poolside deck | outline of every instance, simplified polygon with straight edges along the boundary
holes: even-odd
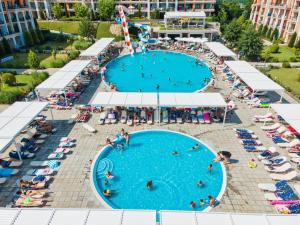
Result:
[[[91,189],[89,177],[89,160],[94,158],[98,150],[102,147],[105,142],[106,137],[112,137],[123,128],[129,131],[160,128],[161,129],[168,129],[181,132],[186,133],[200,139],[215,150],[227,150],[231,152],[234,163],[227,166],[227,175],[228,181],[226,191],[219,206],[213,209],[213,211],[231,212],[248,212],[271,213],[275,211],[264,198],[264,193],[258,189],[257,184],[263,182],[272,182],[268,174],[264,169],[261,163],[258,162],[258,167],[254,169],[250,169],[247,164],[250,159],[255,157],[256,153],[246,153],[236,139],[232,129],[236,127],[243,127],[251,129],[259,136],[259,140],[267,147],[271,146],[275,146],[260,128],[260,124],[254,124],[251,119],[256,114],[264,114],[268,109],[250,109],[246,104],[236,101],[238,108],[224,127],[220,124],[201,125],[189,124],[179,124],[143,125],[130,127],[119,123],[115,125],[97,125],[96,122],[99,118],[99,114],[94,114],[88,123],[99,131],[94,134],[90,134],[84,129],[80,123],[72,124],[68,124],[67,122],[71,115],[75,113],[75,109],[68,111],[53,111],[54,117],[54,125],[58,128],[58,132],[51,136],[43,146],[35,160],[45,160],[48,152],[49,153],[57,146],[60,138],[66,136],[77,139],[77,145],[71,154],[67,155],[65,159],[61,161],[61,166],[58,172],[49,186],[50,195],[47,199],[47,204],[43,207],[67,208],[105,208],[99,202]],[[10,203],[16,190],[15,181],[25,174],[30,168],[29,164],[31,160],[25,160],[20,172],[17,176],[11,178],[3,185],[1,185],[0,200],[0,206],[4,207]],[[98,77],[81,97],[80,103],[87,104],[97,92],[104,90],[102,85],[99,86],[100,80]],[[218,91],[225,94],[230,91],[226,83],[218,79],[217,83]],[[285,99],[290,102],[294,100],[285,95]],[[285,155],[283,150],[279,149],[280,154]],[[50,116],[49,111],[44,114]]]

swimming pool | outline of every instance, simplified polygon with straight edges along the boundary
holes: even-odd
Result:
[[[191,201],[196,201],[196,210],[201,211],[209,210],[207,206],[200,207],[199,201],[202,199],[207,200],[208,194],[215,198],[220,199],[224,192],[226,183],[226,177],[223,165],[219,163],[213,163],[213,169],[212,173],[208,172],[208,167],[216,154],[203,143],[192,137],[181,133],[164,130],[146,130],[135,132],[130,135],[130,143],[122,151],[109,147],[104,147],[95,158],[92,168],[92,186],[97,196],[103,204],[111,208],[132,209],[178,210],[191,210],[189,205]],[[112,180],[108,180],[108,186],[104,185],[106,171],[111,171],[114,177]],[[104,189],[110,189],[115,193],[110,197],[105,197],[102,193]],[[149,190],[145,187],[148,180],[153,180],[153,189]],[[202,146],[197,150],[189,151],[187,150],[196,144]],[[203,187],[197,187],[197,182],[201,180],[205,183]],[[180,154],[177,156],[172,155],[172,151],[176,151]]]
[[[185,54],[167,51],[148,51],[145,53],[135,53],[133,56],[127,55],[119,57],[113,60],[106,65],[107,70],[105,74],[106,82],[116,85],[118,91],[129,92],[155,92],[158,84],[160,87],[159,92],[194,92],[204,88],[210,80],[211,76],[211,72],[205,62],[196,63],[196,58]]]

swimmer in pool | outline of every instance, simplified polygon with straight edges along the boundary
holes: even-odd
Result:
[[[194,209],[196,205],[196,202],[192,201],[190,203],[190,208]]]
[[[168,80],[171,81],[171,78],[169,76]]]
[[[172,154],[174,156],[179,156],[179,153],[177,151],[173,151]]]
[[[148,190],[151,190],[153,185],[152,180],[151,180],[147,182],[146,187]]]
[[[141,73],[141,77],[144,78],[144,73]]]
[[[188,149],[188,151],[192,151],[200,148],[200,146],[201,145],[197,144],[192,147],[193,148]]]
[[[112,191],[108,189],[106,189],[103,191],[103,195],[107,197],[111,197],[112,193]]]
[[[106,141],[106,145],[108,145],[112,147],[113,147],[113,143],[111,142],[110,138],[107,138]]]
[[[191,80],[188,80],[187,83],[189,85],[191,85]]]
[[[213,168],[212,164],[211,163],[208,167],[208,170],[211,175]]]
[[[203,187],[204,185],[204,184],[201,180],[197,183],[197,187]]]
[[[200,199],[200,205],[201,207],[204,206],[204,200],[202,199]]]

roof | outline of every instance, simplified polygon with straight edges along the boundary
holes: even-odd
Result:
[[[216,55],[219,57],[236,57],[236,54],[224,45],[222,43],[218,42],[207,42],[205,43],[208,48]]]
[[[300,113],[299,115],[300,109],[300,104],[270,104],[270,107],[279,115],[288,123],[299,133],[300,133]]]
[[[45,89],[52,90],[59,90],[63,89],[69,85],[71,81],[75,79],[75,77],[79,75],[82,71],[84,69],[91,63],[91,60],[72,60],[67,64],[56,72],[43,82],[34,89],[39,90]]]
[[[174,39],[178,40],[176,41],[180,41],[194,43],[204,43],[208,41],[208,39],[206,38],[196,38],[192,37],[188,38],[182,38],[178,37]]]
[[[150,93],[130,92],[99,92],[93,100],[91,104],[101,106],[124,106],[147,107],[157,107],[158,103],[162,107],[226,107],[226,103],[220,93],[159,93],[159,97],[155,92]]]
[[[84,56],[95,57],[97,56],[109,46],[114,40],[114,38],[101,38],[101,39],[97,41],[87,49],[80,54],[80,56]]]
[[[48,102],[16,102],[2,112],[0,114],[0,152],[4,150],[12,141],[35,117],[39,115],[44,108],[48,105]]]
[[[176,11],[178,12],[166,12],[164,16],[166,18],[206,18],[206,15],[204,11],[192,12]]]
[[[284,88],[262,73],[254,67],[247,62],[245,61],[225,61],[225,63],[232,71],[233,72],[254,91],[279,91],[283,92]]]
[[[0,225],[30,225],[34,224],[43,225],[60,225],[64,224],[81,225],[98,225],[100,220],[100,224],[111,225],[134,225],[138,224],[149,225],[156,225],[156,212],[148,210],[108,210],[86,209],[51,209],[47,208],[41,209],[16,209],[0,208]]]
[[[237,214],[229,213],[208,213],[181,211],[160,211],[160,219],[161,225],[213,225],[217,224],[226,225],[251,225],[255,224],[264,225],[281,225],[285,224],[294,225],[299,224],[300,220],[300,215],[276,215],[254,214],[241,214],[235,213]]]

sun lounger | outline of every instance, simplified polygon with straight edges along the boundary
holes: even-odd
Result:
[[[258,139],[258,137],[256,135],[247,133],[236,133],[236,137],[242,139]]]
[[[272,118],[273,116],[273,114],[272,113],[268,113],[264,115],[255,115],[254,117],[255,119],[259,119]]]
[[[293,186],[295,190],[298,194],[300,197],[300,183],[296,184],[293,185],[295,186]]]
[[[272,166],[278,166],[284,164],[287,160],[288,159],[284,156],[279,156],[275,157],[269,160],[264,160],[260,161],[265,165]]]
[[[262,118],[256,119],[258,118],[253,118],[253,121],[259,123],[257,122],[266,123],[273,123],[274,121],[274,119],[272,118]]]
[[[30,166],[35,167],[47,167],[48,165],[49,160],[44,160],[46,161],[32,161],[30,164]]]
[[[291,171],[285,174],[270,174],[270,177],[274,180],[288,180],[286,181],[292,180],[297,177],[297,173],[294,169],[293,171]]]
[[[271,146],[268,150],[264,151],[257,156],[258,159],[260,160],[272,158],[276,152],[276,148],[272,147]]]
[[[268,193],[264,194],[265,199],[271,201],[280,200],[278,201],[283,200],[290,200],[295,199],[295,194],[292,189],[288,186],[284,191],[275,193]]]
[[[64,154],[62,153],[52,153],[48,155],[47,159],[62,159],[64,156]]]
[[[0,184],[4,184],[7,180],[6,178],[2,177],[0,177]]]
[[[278,143],[278,146],[282,148],[291,148],[297,146],[299,146],[300,145],[300,141],[299,139],[295,139],[290,142],[288,143]]]
[[[0,159],[0,166],[4,167],[2,168],[11,167],[19,167],[24,163],[21,161],[16,161],[6,160]]]
[[[146,111],[144,110],[142,110],[140,116],[141,120],[140,118],[141,123],[146,123],[147,122],[146,115]]]
[[[19,171],[18,169],[6,168],[0,168],[0,177],[9,177],[13,175],[16,175]]]
[[[71,141],[67,142],[61,142],[59,145],[60,148],[71,148],[76,146],[75,142]]]
[[[262,126],[261,129],[265,131],[269,131],[278,129],[281,125],[280,123],[274,123],[276,124],[266,126]]]
[[[281,181],[277,181],[275,184],[271,183],[260,183],[258,184],[258,188],[264,191],[274,192],[277,191],[281,191],[287,188],[288,186],[288,185],[287,181],[283,180],[279,180]]]
[[[102,112],[101,111],[100,116],[98,122],[99,125],[104,125],[105,124],[106,112],[106,111]]]
[[[254,134],[254,131],[246,129],[240,128],[234,128],[233,130],[237,133],[245,133]]]
[[[169,120],[170,118],[170,123],[176,123],[176,112],[171,110],[170,113]]]
[[[54,171],[52,169],[48,168],[44,168],[42,169],[31,169],[26,172],[27,175],[35,176],[44,175],[42,176],[52,175]]]
[[[205,122],[203,119],[203,115],[201,111],[198,111],[197,118],[199,122],[199,123],[204,124]]]
[[[291,158],[291,161],[295,163],[300,163],[300,158]]]
[[[210,124],[211,123],[210,118],[210,116],[208,112],[203,112],[203,119],[206,124]]]
[[[127,125],[132,126],[133,124],[133,119],[131,115],[128,115],[127,120]]]
[[[288,156],[292,158],[300,158],[300,152],[296,153],[289,153]]]
[[[183,122],[183,112],[181,111],[177,111],[176,118],[177,123],[182,124]]]
[[[149,125],[153,124],[153,112],[148,112],[147,117],[147,124],[149,124]]]
[[[267,148],[263,146],[249,146],[245,145],[243,146],[246,151],[249,152],[259,152],[267,150]]]
[[[113,124],[117,122],[116,116],[114,112],[109,112],[111,113],[108,113],[107,117],[111,124],[112,123]]]
[[[125,124],[127,119],[127,111],[126,110],[122,110],[121,115],[121,121],[120,119],[121,123]]]
[[[162,122],[165,123],[169,123],[169,119],[168,110],[164,109],[163,111],[162,109]]]
[[[86,123],[85,123],[81,125],[84,127],[82,128],[84,128],[90,132],[91,133],[95,133],[96,131],[97,130],[90,125]]]
[[[243,145],[249,145],[258,146],[262,145],[262,142],[257,140],[249,139],[242,139],[244,140],[240,140],[240,143]]]
[[[276,209],[278,213],[285,214],[299,214],[300,212],[300,203],[295,203],[297,204],[283,205],[276,205],[275,208]]]
[[[69,137],[63,137],[60,139],[60,143],[63,142],[75,142],[76,140],[77,139],[73,139]]]
[[[286,163],[280,166],[273,167],[265,166],[266,171],[273,173],[283,173],[291,169],[292,169],[291,165],[290,163]]]
[[[50,176],[37,176],[29,175],[25,175],[19,180],[27,181],[32,181],[47,182],[49,181],[53,178]],[[18,179],[17,181],[17,185],[19,185],[19,181]],[[38,179],[42,177],[44,179],[41,181],[42,180]]]

